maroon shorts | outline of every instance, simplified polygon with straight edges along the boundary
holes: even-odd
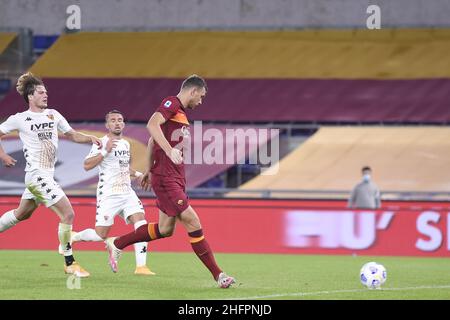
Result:
[[[189,207],[188,197],[186,193],[185,185],[185,181],[183,180],[169,177],[153,174],[151,180],[152,188],[157,198],[156,203],[157,207],[163,212],[167,215],[173,217],[178,215]]]

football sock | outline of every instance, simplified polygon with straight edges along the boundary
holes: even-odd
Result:
[[[65,256],[72,256],[72,248],[70,244],[70,239],[71,235],[72,225],[65,224],[63,223],[59,223],[58,230],[58,238],[60,242],[60,245],[63,250],[64,257]]]
[[[155,240],[163,237],[160,232],[158,223],[149,223],[148,226],[147,230],[151,239],[151,240]]]
[[[147,251],[147,242],[139,242],[134,244],[136,262],[136,266],[144,266],[146,265]],[[135,230],[142,226],[147,224],[148,223],[144,220],[140,220],[142,221],[139,221],[134,224],[134,228]]]
[[[0,217],[0,232],[6,231],[15,225],[19,222],[14,214],[15,210],[11,210],[7,212]]]
[[[75,260],[73,256],[74,255],[69,255],[71,256],[64,256],[65,260],[66,267],[67,266],[68,266],[72,265]]]
[[[114,244],[118,249],[122,249],[132,244],[140,242],[147,242],[158,239],[162,237],[159,231],[157,223],[149,223],[151,224],[146,224],[139,227],[134,231],[127,234],[119,237],[114,240]]]
[[[208,243],[204,237],[202,229],[201,229],[188,233],[190,240],[191,245],[195,253],[202,262],[209,270],[213,276],[216,281],[218,279],[219,275],[222,271],[218,266],[216,262],[212,251]]]

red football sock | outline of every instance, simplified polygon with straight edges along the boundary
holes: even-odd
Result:
[[[132,244],[139,242],[147,242],[158,239],[162,237],[159,231],[158,224],[156,223],[150,223],[141,226],[134,231],[119,237],[114,240],[114,244],[118,249],[122,249]]]
[[[209,270],[213,276],[216,281],[219,275],[222,271],[218,266],[216,262],[212,251],[208,243],[203,235],[202,228],[193,232],[188,233],[193,250],[202,262]]]

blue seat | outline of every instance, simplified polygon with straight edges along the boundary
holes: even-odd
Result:
[[[11,87],[11,80],[9,79],[0,79],[0,95],[6,94],[6,93],[10,91]]]
[[[37,35],[33,37],[33,49],[35,52],[40,53],[44,52],[57,40],[58,36],[59,35]]]

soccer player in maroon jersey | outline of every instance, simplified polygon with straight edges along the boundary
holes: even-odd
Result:
[[[118,270],[117,263],[123,249],[131,244],[144,241],[152,241],[160,238],[169,237],[173,234],[176,221],[179,220],[185,227],[188,233],[193,250],[202,262],[209,270],[221,288],[227,288],[235,283],[235,279],[227,275],[218,267],[211,249],[204,236],[198,215],[190,205],[186,191],[186,184],[182,151],[175,147],[183,144],[183,139],[189,137],[189,123],[185,112],[186,108],[194,109],[202,103],[207,91],[206,81],[197,75],[192,75],[183,81],[180,91],[177,96],[171,96],[164,99],[159,107],[149,120],[147,127],[151,136],[148,143],[147,154],[149,161],[148,169],[141,179],[141,185],[144,190],[150,190],[150,185],[157,197],[156,203],[159,209],[159,222],[146,224],[132,232],[117,238],[108,238],[106,242],[109,255],[109,263],[114,273]]]

